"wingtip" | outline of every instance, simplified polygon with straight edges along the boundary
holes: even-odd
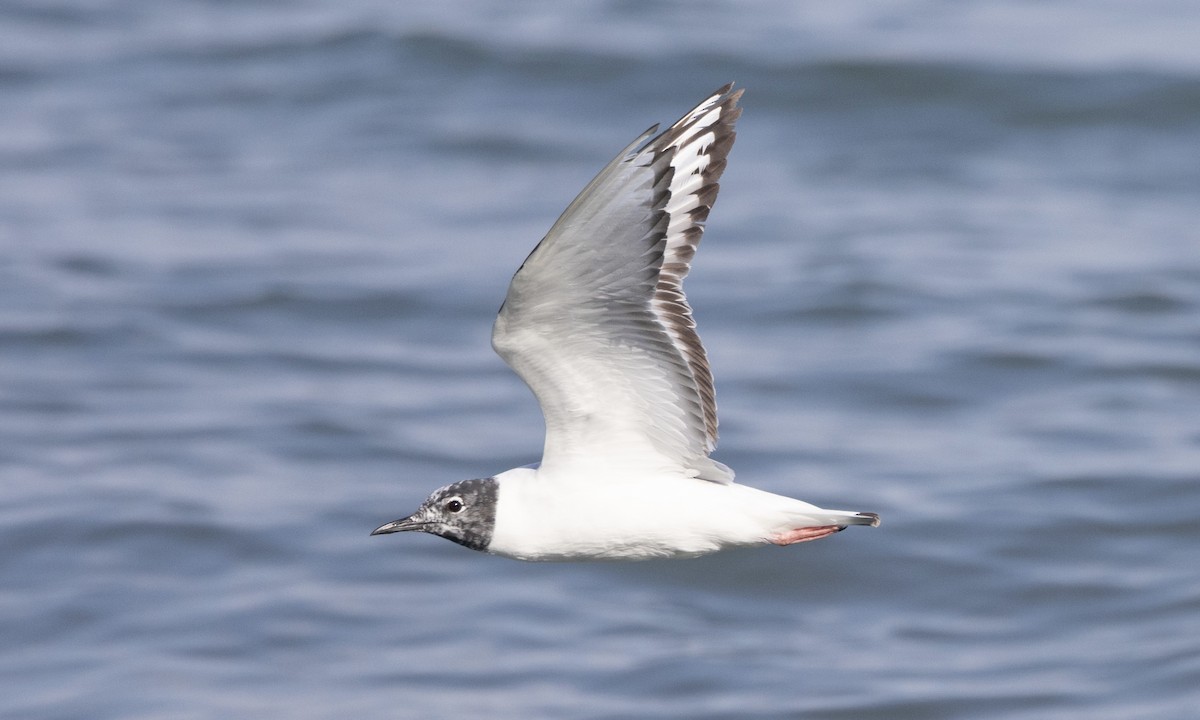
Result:
[[[736,82],[734,81],[730,81],[713,92],[713,96],[722,97],[733,94],[741,95],[745,88],[738,88],[735,92],[734,89]]]
[[[746,88],[739,88],[735,89],[735,82],[731,81],[714,92],[714,96],[718,98],[718,102],[727,102],[732,109],[741,98]]]
[[[673,125],[672,128],[677,128],[686,123],[709,112],[715,108],[721,107],[723,111],[722,124],[731,125],[740,117],[741,111],[738,103],[744,92],[744,88],[734,89],[735,82],[729,82],[711,93],[707,98]]]

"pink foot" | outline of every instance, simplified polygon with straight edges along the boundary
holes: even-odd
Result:
[[[789,530],[778,534],[769,539],[772,543],[782,546],[820,539],[836,533],[844,529],[844,526],[832,525],[828,526],[805,527]]]

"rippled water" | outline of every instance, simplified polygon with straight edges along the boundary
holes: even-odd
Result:
[[[0,696],[3,718],[453,717],[720,718],[1193,718],[1200,701],[1200,334],[1200,14],[1192,3],[787,3],[600,3],[190,2],[18,0],[0,6]],[[747,87],[740,133],[689,289],[716,373],[722,413],[721,458],[747,483],[832,506],[880,511],[885,524],[809,545],[648,564],[529,565],[476,554],[430,536],[367,538],[372,527],[410,511],[432,487],[537,460],[542,432],[536,404],[487,346],[491,322],[510,275],[569,199],[612,154],[653,121],[670,121],[728,79]]]

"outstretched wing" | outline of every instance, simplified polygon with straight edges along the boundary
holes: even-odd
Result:
[[[734,140],[740,93],[727,84],[662,133],[651,138],[658,126],[652,127],[618,155],[579,193],[514,276],[494,327],[492,346],[533,391],[541,406],[547,427],[542,471],[585,466],[592,472],[633,467],[680,471],[719,483],[732,481],[732,471],[708,457],[717,441],[717,417],[712,376],[682,286],[719,188],[718,183]]]

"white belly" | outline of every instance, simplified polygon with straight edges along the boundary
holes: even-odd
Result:
[[[534,469],[521,469],[496,476],[500,487],[494,531],[488,552],[524,560],[624,560],[701,555],[734,546],[756,545],[768,542],[774,534],[803,524],[810,511],[822,512],[807,503],[734,484],[725,485],[683,477],[572,481],[539,477]]]

